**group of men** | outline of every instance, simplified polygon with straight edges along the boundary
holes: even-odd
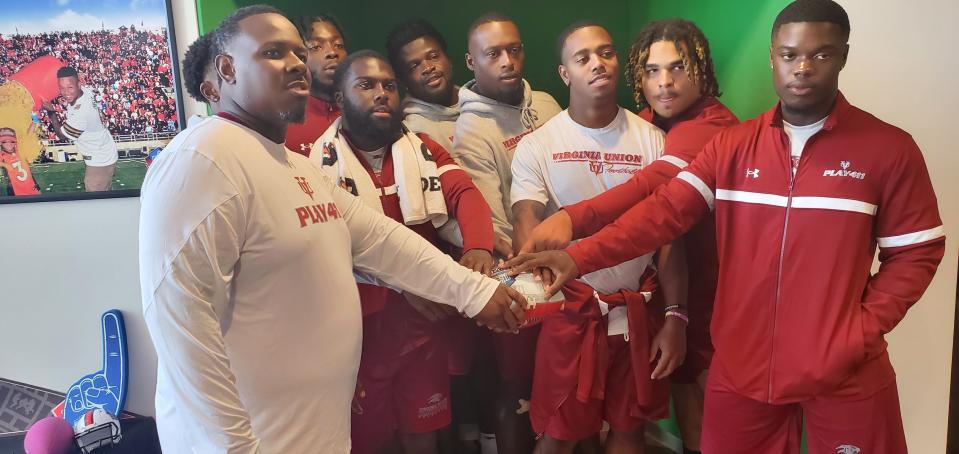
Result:
[[[707,39],[693,23],[678,19],[652,22],[641,31],[623,66],[608,31],[593,21],[576,22],[557,37],[558,74],[570,90],[567,110],[523,79],[524,48],[517,24],[499,13],[484,14],[469,27],[465,63],[475,78],[457,88],[444,36],[423,19],[400,23],[387,37],[385,57],[366,49],[349,54],[343,32],[333,18],[323,14],[292,22],[267,5],[241,8],[191,46],[183,63],[187,91],[216,113],[180,133],[151,167],[141,190],[140,261],[144,314],[158,354],[157,422],[165,452],[383,452],[616,453],[644,452],[644,424],[666,416],[673,396],[687,453],[798,452],[804,422],[811,452],[906,452],[894,376],[883,340],[927,287],[943,254],[944,238],[934,195],[919,149],[907,134],[850,105],[838,90],[838,76],[848,57],[849,20],[832,0],[798,0],[781,11],[771,31],[770,64],[780,104],[742,125],[722,103]],[[525,321],[529,304],[496,268],[534,272],[551,294],[562,290],[565,306],[532,326]],[[484,436],[478,445],[444,436],[453,421],[477,421]],[[623,68],[634,92],[639,114],[616,105],[616,89]],[[882,267],[872,276],[869,267],[878,244]]]

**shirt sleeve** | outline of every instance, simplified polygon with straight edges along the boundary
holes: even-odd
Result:
[[[333,194],[334,201],[350,231],[354,270],[369,274],[393,286],[430,300],[450,304],[469,317],[474,317],[483,309],[499,285],[496,281],[459,265],[411,229],[366,206],[357,198],[334,184],[330,178],[324,176],[322,180]]]
[[[715,166],[717,151],[714,140],[690,166],[667,184],[661,187],[651,196],[630,208],[612,223],[594,235],[580,241],[566,249],[576,263],[581,275],[616,265],[651,252],[677,238],[691,228],[713,208],[715,188]]]
[[[537,158],[537,149],[527,136],[521,140],[517,146],[511,166],[512,177],[511,190],[511,205],[524,200],[529,200],[541,203],[545,206],[549,201],[549,195],[541,164]]]
[[[142,199],[140,238],[140,260],[145,320],[155,347],[162,376],[171,378],[162,384],[190,423],[182,427],[191,445],[200,448],[214,447],[225,452],[238,453],[255,453],[260,442],[253,433],[250,417],[239,397],[222,333],[225,315],[229,312],[231,288],[245,233],[245,214],[236,192],[216,167],[204,157],[189,161],[193,165],[173,169],[169,166],[155,171],[182,171],[194,175],[180,179],[186,183],[172,194],[145,190]],[[204,193],[208,199],[201,201],[184,199]]]
[[[491,211],[494,235],[510,244],[512,240],[512,227],[504,205],[504,195],[501,190],[501,178],[496,163],[492,147],[479,136],[478,131],[463,130],[458,123],[452,154],[471,178],[485,199]]]
[[[905,316],[908,309],[918,301],[930,283],[944,254],[945,246],[945,235],[938,209],[936,197],[921,152],[913,140],[909,137],[907,148],[896,164],[892,173],[887,177],[877,216],[876,227],[880,266],[878,272],[869,279],[862,299],[864,336],[867,356],[871,356],[882,352],[886,348],[883,335],[891,331]]]
[[[490,208],[483,196],[467,173],[457,164],[443,147],[431,139],[425,134],[417,134],[430,150],[436,164],[445,200],[449,213],[455,218],[460,229],[463,239],[463,253],[476,248],[492,253],[494,240],[493,234],[492,215]]]

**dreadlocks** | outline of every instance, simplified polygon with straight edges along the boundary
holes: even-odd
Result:
[[[660,41],[671,41],[682,58],[687,77],[698,86],[701,95],[716,97],[721,96],[708,41],[700,29],[692,22],[680,19],[668,19],[649,23],[641,32],[631,46],[626,66],[627,83],[633,88],[633,93],[638,109],[645,109],[649,104],[643,93],[643,81],[645,74],[645,66],[648,60],[651,44]]]

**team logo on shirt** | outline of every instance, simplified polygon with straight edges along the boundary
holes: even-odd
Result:
[[[338,219],[341,217],[336,205],[332,202],[318,204],[299,207],[295,209],[296,214],[301,228],[311,225],[325,223],[331,220]]]
[[[851,165],[850,161],[846,161],[842,160],[844,161],[840,161],[840,169],[836,170],[826,170],[822,173],[824,177],[848,177],[860,180],[864,180],[866,173],[858,171],[850,170],[849,169]]]
[[[418,419],[424,419],[429,418],[437,415],[445,411],[449,408],[449,401],[448,397],[440,393],[437,393],[430,396],[427,401],[425,406],[418,409]]]
[[[586,163],[590,172],[598,175],[604,173],[617,173],[634,174],[643,168],[644,164],[644,157],[640,155],[624,153],[619,153],[595,151],[568,151],[552,153],[552,159],[554,163]]]
[[[835,449],[836,454],[859,454],[862,450],[854,445],[844,444],[839,446]]]
[[[751,178],[755,179],[759,178],[760,173],[760,169],[757,168],[751,169],[746,168],[746,178]]]
[[[306,178],[304,177],[295,176],[294,179],[298,183],[301,190],[306,194],[313,200],[314,198],[313,196],[314,192]]]
[[[421,143],[420,148],[420,150],[423,156],[426,161],[432,162],[435,160],[434,159],[431,152],[428,147],[425,143]]]
[[[332,142],[327,142],[322,145],[322,166],[331,166],[337,162],[337,152],[335,146]]]

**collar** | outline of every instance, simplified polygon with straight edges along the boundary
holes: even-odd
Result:
[[[822,129],[828,131],[832,130],[842,119],[851,106],[844,96],[841,91],[838,91],[834,104]],[[781,101],[779,101],[774,108],[765,114],[769,119],[768,126],[783,129],[783,119],[781,111]]]

